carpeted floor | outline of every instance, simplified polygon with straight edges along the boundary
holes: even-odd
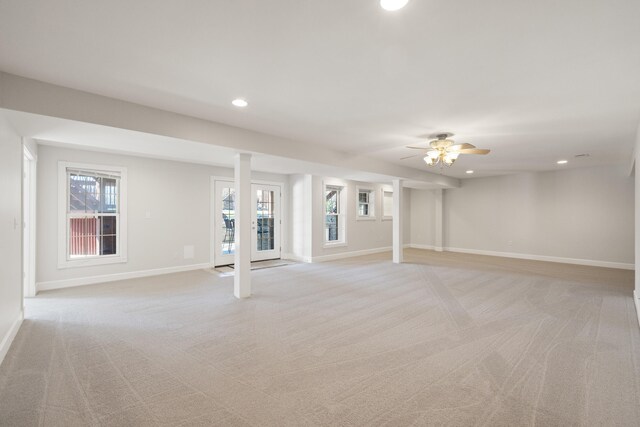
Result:
[[[318,264],[303,264],[253,271],[254,297],[240,301],[232,298],[232,277],[220,277],[200,271],[47,292],[27,301],[27,318],[0,370],[0,424],[13,426],[162,425],[368,426],[441,425],[627,426],[640,424],[640,334],[632,298],[633,272],[417,250],[406,250],[406,264],[392,265],[389,253]]]

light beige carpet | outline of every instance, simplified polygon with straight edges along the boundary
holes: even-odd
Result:
[[[27,318],[0,370],[0,424],[13,426],[162,425],[368,426],[443,425],[630,426],[640,423],[640,334],[631,297],[633,272],[407,249],[405,265],[392,265],[389,253],[320,264],[303,264],[253,271],[254,297],[240,301],[232,297],[232,277],[219,277],[200,271],[48,292],[27,302]]]

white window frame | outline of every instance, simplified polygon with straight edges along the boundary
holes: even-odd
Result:
[[[344,185],[335,184],[329,182],[323,183],[322,200],[322,222],[324,241],[323,247],[328,248],[338,247],[347,245],[347,229],[346,225],[347,219],[346,209],[345,209],[347,197],[347,187]],[[336,215],[338,218],[338,240],[332,241],[327,240],[326,227],[326,192],[331,189],[335,189],[339,191],[338,207],[338,211]]]
[[[376,220],[375,212],[376,214],[376,192],[372,188],[356,186],[356,220]],[[368,193],[369,198],[368,205],[368,215],[360,215],[360,193]]]
[[[127,169],[122,167],[94,164],[59,161],[58,166],[58,269],[121,263],[127,263]],[[118,209],[118,219],[116,223],[117,247],[115,255],[102,255],[73,259],[68,256],[69,233],[68,224],[68,199],[69,185],[67,169],[76,169],[100,172],[111,172],[120,174]]]
[[[389,213],[385,211],[385,194],[391,194],[392,200],[393,203],[393,191],[390,190],[386,188],[382,188],[381,191],[381,208],[382,214],[381,219],[384,221],[389,221],[393,219],[393,207],[391,212]]]

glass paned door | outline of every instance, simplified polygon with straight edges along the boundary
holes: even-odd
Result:
[[[233,182],[225,181],[215,181],[215,219],[214,223],[215,227],[214,238],[214,261],[215,265],[226,265],[234,263],[235,247],[235,190]]]
[[[252,226],[254,233],[254,238],[252,254],[252,260],[276,259],[281,257],[280,248],[280,188],[277,186],[252,184],[252,193],[255,209],[253,213]]]
[[[252,241],[251,245],[252,261],[271,259],[277,259],[281,257],[280,244],[280,201],[281,195],[279,186],[256,184],[252,184],[252,218],[251,223]],[[234,183],[230,181],[215,181],[215,208],[214,265],[226,265],[234,263],[235,247],[235,194]]]

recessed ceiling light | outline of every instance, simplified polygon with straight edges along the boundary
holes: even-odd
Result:
[[[248,102],[246,100],[239,98],[232,100],[232,104],[237,107],[241,107],[242,108],[248,106]]]
[[[475,172],[472,170],[468,170],[467,169],[466,174],[472,174]]]
[[[388,11],[395,11],[400,9],[406,6],[409,0],[380,0],[380,6],[384,9]]]
[[[567,164],[568,162],[568,160],[561,160],[557,161],[557,164]]]

